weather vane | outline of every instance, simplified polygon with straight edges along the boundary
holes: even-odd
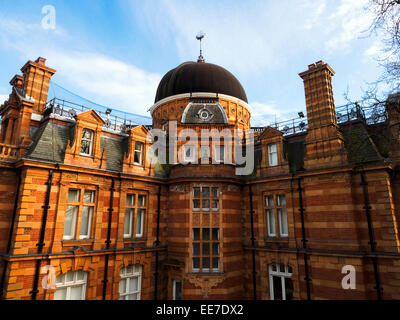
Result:
[[[198,62],[204,62],[204,57],[202,55],[202,40],[204,39],[205,35],[206,34],[202,31],[201,31],[197,34],[196,39],[200,41],[200,55],[198,59]]]

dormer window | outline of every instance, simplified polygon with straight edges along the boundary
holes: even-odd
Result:
[[[277,144],[271,144],[269,145],[268,146],[268,150],[269,166],[277,166],[278,164],[278,157],[277,148]]]
[[[138,165],[142,165],[143,155],[143,143],[139,142],[136,142],[135,145],[134,160],[134,164]]]
[[[91,130],[87,129],[83,129],[81,143],[81,155],[90,156],[92,155],[93,142],[94,132]]]

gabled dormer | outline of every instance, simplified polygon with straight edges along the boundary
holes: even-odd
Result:
[[[150,148],[149,132],[143,124],[134,128],[129,131],[128,146],[128,152],[124,155],[123,166],[123,172],[126,173],[139,174],[150,173],[151,165],[154,169],[154,162],[152,165],[147,157],[147,153],[149,146]]]
[[[283,139],[283,134],[282,132],[271,127],[267,127],[261,134],[259,137],[261,144],[262,155],[261,168],[261,175],[274,175],[285,174],[289,172],[289,168],[287,159],[285,157]]]
[[[64,163],[67,164],[86,166],[90,168],[95,168],[106,169],[106,155],[105,150],[101,150],[100,145],[101,131],[105,123],[99,115],[93,110],[88,111],[80,114],[75,117],[76,121],[73,137],[66,149]]]

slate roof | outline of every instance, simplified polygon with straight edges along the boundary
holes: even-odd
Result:
[[[37,130],[32,138],[33,138],[33,143],[24,155],[25,158],[28,158],[40,160],[57,162],[62,163],[63,161],[68,141],[71,140],[72,132],[72,127],[54,124],[50,121],[44,125]]]
[[[57,124],[53,124],[52,121],[49,121],[38,129],[33,136],[33,143],[24,155],[25,158],[63,163],[68,142],[73,140],[74,131],[74,127],[73,123],[68,126]],[[107,160],[107,170],[117,171],[121,171],[124,154],[128,149],[128,143],[127,138],[118,139],[106,136],[102,136],[100,140],[100,147],[102,151],[105,147]]]
[[[124,155],[128,150],[128,138],[122,139],[118,139],[106,136],[102,136],[100,142],[100,149],[106,151],[107,163],[107,170],[118,171],[122,171],[122,164]]]
[[[341,130],[345,139],[345,146],[348,154],[348,158],[349,162],[355,165],[359,164],[363,164],[383,161],[384,157],[380,154],[366,127],[362,122],[357,122],[359,123],[350,124],[342,127]]]

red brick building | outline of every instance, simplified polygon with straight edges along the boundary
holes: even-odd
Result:
[[[8,100],[1,106],[0,163],[0,292],[2,299],[86,299],[90,300],[143,299],[366,299],[400,299],[399,209],[400,189],[399,168],[399,116],[397,96],[390,97],[384,119],[372,122],[360,108],[335,110],[331,79],[335,72],[321,60],[299,75],[304,80],[307,114],[286,125],[252,129],[254,139],[244,140],[245,145],[254,147],[254,169],[249,175],[237,175],[237,166],[224,161],[232,152],[232,146],[224,140],[222,132],[251,129],[251,111],[244,88],[228,70],[202,61],[185,63],[167,73],[160,83],[151,112],[153,123],[152,127],[114,120],[109,114],[57,100],[47,101],[50,79],[56,71],[46,66],[46,59],[40,58],[34,62],[29,61],[11,81],[12,91]],[[184,132],[198,133],[202,130],[215,130],[211,137],[191,144],[178,139],[175,153],[167,142],[168,158],[184,159],[189,164],[163,163],[147,152],[155,142],[148,133],[152,129],[164,130],[170,140],[172,121],[176,121],[176,136]],[[208,142],[216,135],[219,139],[212,145]]]

